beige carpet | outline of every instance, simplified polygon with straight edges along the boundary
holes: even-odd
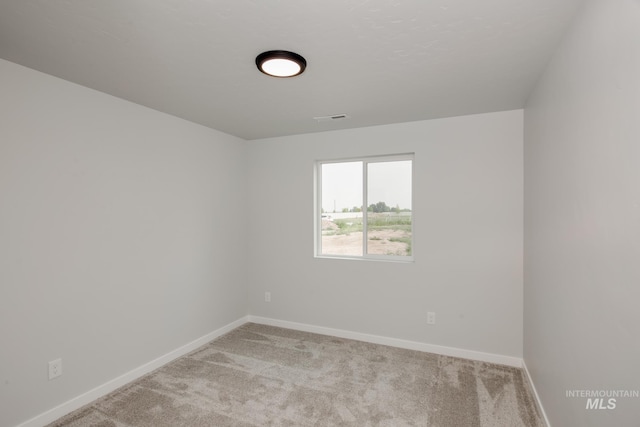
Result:
[[[248,323],[187,355],[55,422],[49,426],[139,427],[182,426],[427,426],[433,427],[544,426],[520,369],[279,328]]]

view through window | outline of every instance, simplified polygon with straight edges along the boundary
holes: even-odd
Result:
[[[400,155],[336,161],[318,162],[318,204],[320,212],[317,229],[319,235],[317,253],[321,256],[329,256],[398,259],[408,260],[412,258],[412,177],[413,155]]]

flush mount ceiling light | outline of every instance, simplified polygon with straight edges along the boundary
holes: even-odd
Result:
[[[262,53],[256,57],[256,64],[259,70],[265,74],[275,77],[283,78],[296,76],[304,72],[306,65],[306,60],[301,56],[292,52],[280,50],[275,50]]]

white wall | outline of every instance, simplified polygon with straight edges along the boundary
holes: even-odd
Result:
[[[239,139],[0,60],[0,426],[11,426],[22,422],[247,314],[245,253],[246,145]],[[63,376],[53,381],[47,381],[47,361],[62,357]]]
[[[525,280],[524,357],[552,426],[637,426],[640,419],[640,399],[618,399],[615,410],[586,410],[586,398],[565,398],[565,390],[640,390],[640,384],[640,237],[640,2],[636,0],[596,0],[587,2],[538,84],[525,109]]]
[[[522,110],[340,131],[249,141],[248,146],[249,205],[252,209],[249,224],[249,301],[251,314],[276,319],[508,356],[522,357]],[[315,160],[415,151],[414,237],[415,263],[408,264],[314,258],[313,235],[313,172]],[[430,327],[426,324],[426,311],[436,311],[438,324]],[[264,291],[272,292],[272,303],[264,303]]]

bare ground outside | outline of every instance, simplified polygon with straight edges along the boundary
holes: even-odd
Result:
[[[367,243],[368,250],[368,254],[385,255],[393,255],[406,256],[410,255],[410,245],[403,240],[410,240],[411,234],[404,230],[385,229],[381,230],[371,230],[369,233],[369,239]],[[346,234],[326,235],[322,236],[322,253],[329,255],[347,255],[362,256],[363,244],[363,233],[357,231]]]

